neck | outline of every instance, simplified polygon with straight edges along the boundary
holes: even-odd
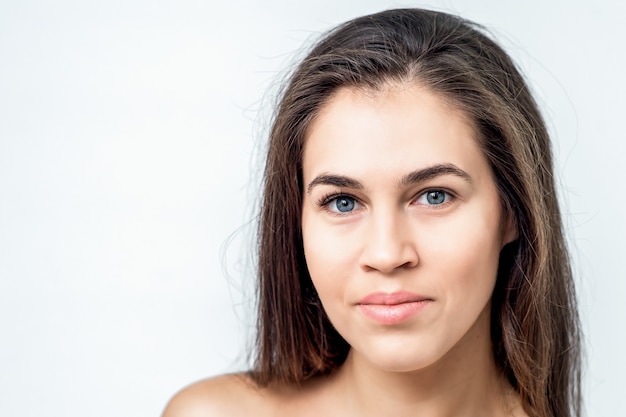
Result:
[[[497,369],[494,358],[490,338],[483,335],[489,334],[488,310],[485,310],[486,319],[478,320],[476,324],[455,347],[435,363],[426,368],[410,372],[390,372],[371,364],[357,352],[351,351],[343,366],[338,372],[335,380],[347,408],[354,411],[354,415],[368,416],[391,415],[399,417],[419,414],[431,417],[444,417],[481,416],[486,417],[523,415],[518,399],[510,385]]]

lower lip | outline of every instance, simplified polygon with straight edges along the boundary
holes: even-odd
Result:
[[[422,300],[424,301],[410,302],[390,305],[376,304],[360,304],[359,307],[363,314],[369,318],[382,324],[389,325],[399,324],[407,320],[426,307],[430,300]]]

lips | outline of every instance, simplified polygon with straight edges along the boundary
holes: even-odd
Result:
[[[377,292],[368,295],[360,300],[357,304],[364,305],[393,305],[412,302],[417,302],[431,300],[430,298],[409,292],[401,292],[389,293]]]
[[[414,293],[404,292],[387,293],[377,292],[368,295],[360,300],[357,305],[361,312],[367,317],[382,324],[389,325],[399,324],[407,320],[425,308],[434,299]]]

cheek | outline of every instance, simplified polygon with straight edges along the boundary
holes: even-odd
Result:
[[[446,293],[446,297],[456,305],[460,306],[476,302],[477,306],[488,301],[495,285],[501,241],[499,216],[499,209],[487,210],[483,207],[478,207],[474,210],[468,210],[453,220],[440,225],[433,232],[428,240],[422,240],[420,251],[422,255],[420,259],[422,267],[426,270],[437,271],[433,274],[427,274],[433,278],[432,283],[441,291]]]
[[[329,289],[341,287],[351,272],[354,265],[354,256],[355,250],[354,241],[346,231],[342,232],[341,228],[334,228],[314,221],[303,222],[303,241],[305,258],[311,279],[321,297]],[[303,215],[304,220],[308,218]]]
[[[501,241],[500,230],[500,212],[498,204],[482,204],[485,202],[468,206],[451,217],[415,220],[412,225],[412,239],[417,248],[419,260],[412,285],[433,289],[459,305],[466,305],[474,300],[479,304],[488,301],[495,284]],[[359,269],[359,254],[368,238],[354,224],[338,226],[328,224],[317,216],[307,212],[306,207],[303,211],[302,229],[304,249],[307,266],[313,283],[322,299],[337,299],[342,297],[345,289],[355,284],[352,278],[363,273]]]

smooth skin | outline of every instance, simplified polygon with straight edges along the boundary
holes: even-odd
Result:
[[[336,93],[322,109],[307,133],[303,159],[303,189],[302,228],[305,254],[310,274],[330,321],[352,347],[346,361],[336,373],[305,382],[301,387],[257,387],[244,375],[223,376],[196,383],[175,396],[162,417],[229,416],[379,416],[480,417],[526,416],[517,394],[496,369],[490,338],[490,309],[500,250],[518,237],[514,222],[504,214],[489,164],[476,141],[472,125],[462,113],[435,94],[415,83],[390,84],[379,91],[343,88]],[[418,307],[407,310],[365,305],[369,295],[412,294],[421,300]]]

